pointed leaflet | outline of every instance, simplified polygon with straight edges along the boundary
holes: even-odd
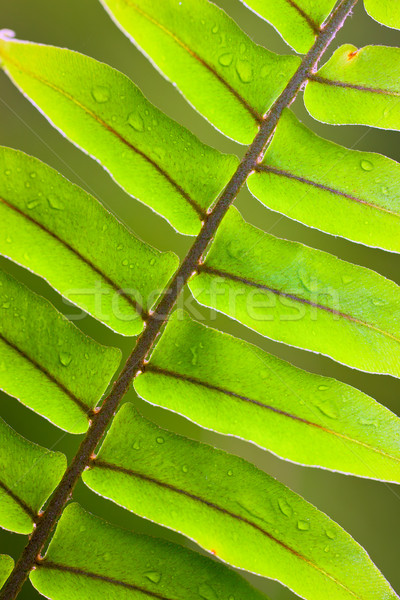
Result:
[[[138,239],[98,202],[83,190],[37,159],[10,148],[0,147],[0,253],[43,277],[64,296],[119,333],[136,336],[142,330],[143,324],[140,317],[149,310],[177,267],[178,260],[172,253],[162,254]]]
[[[365,8],[372,18],[389,27],[393,28],[400,29],[400,5],[398,0],[364,0]]]
[[[143,598],[163,600],[190,600],[222,598],[240,600],[266,600],[265,596],[251,587],[245,580],[225,566],[180,546],[147,536],[129,532],[112,525],[87,512],[77,504],[71,504],[64,511],[43,562],[30,575],[32,583],[40,593],[53,600],[92,600],[96,598],[106,598],[120,600]]]
[[[190,103],[223,133],[244,144],[248,144],[253,140],[263,116],[283,90],[300,63],[300,58],[289,56],[279,56],[254,43],[225,12],[207,0],[164,0],[156,2],[152,0],[101,0],[103,4],[136,45],[145,52],[167,78],[174,82]]]
[[[45,417],[58,426],[72,433],[83,433],[88,427],[88,414],[98,401],[105,390],[120,361],[121,352],[114,348],[104,347],[84,334],[71,323],[46,300],[33,292],[4,272],[0,271],[0,389],[17,398],[24,404]]]
[[[140,515],[183,533],[230,564],[280,581],[298,594],[312,600],[325,600],[329,598],[340,600],[389,600],[397,597],[361,547],[339,526],[296,494],[251,464],[238,457],[163,430],[139,416],[131,404],[125,404],[117,416],[94,464],[94,468],[84,473],[83,478],[89,487]]]
[[[271,143],[268,147],[258,172],[249,177],[248,186],[251,192],[268,207],[313,227],[368,245],[400,252],[400,164],[378,154],[350,150],[319,137],[297,120],[292,111],[286,110],[283,114]]]
[[[39,511],[47,499],[57,486],[64,472],[67,465],[66,457],[61,453],[51,451],[29,441],[18,434],[0,418],[0,526],[17,533],[30,534]]]
[[[322,353],[350,366],[366,371],[385,373],[400,377],[400,289],[395,283],[368,269],[342,261],[330,254],[272,236],[245,222],[233,207],[223,221],[199,274],[189,283],[192,292],[199,302],[229,315],[265,336],[295,346]]]
[[[240,0],[264,18],[274,26],[286,42],[290,45],[298,52],[304,54],[308,51],[314,42],[322,24],[331,11],[335,4],[335,0],[287,0]]]
[[[337,124],[361,124],[386,129],[393,129],[400,130],[400,48],[381,46],[367,46],[359,50],[354,45],[346,44],[337,49],[331,58],[316,74],[312,75],[304,93],[304,99],[307,109],[314,118],[326,123]]]
[[[123,188],[166,218],[176,229],[187,234],[196,234],[208,209],[230,178],[239,162],[236,157],[225,155],[203,144],[187,130],[162,113],[149,102],[131,80],[117,70],[74,51],[26,42],[10,40],[3,35],[0,39],[0,59],[6,72],[14,82],[45,115],[49,121],[77,145],[100,162]]]
[[[12,558],[6,555],[0,555],[0,589],[8,577],[12,570],[14,565],[14,562]]]
[[[249,440],[284,458],[303,464],[323,467],[376,479],[400,482],[400,420],[391,412],[358,390],[335,380],[303,371],[241,340],[195,322],[187,314],[176,312],[171,319],[143,373],[135,380],[135,390],[146,400],[184,415],[203,427]]]

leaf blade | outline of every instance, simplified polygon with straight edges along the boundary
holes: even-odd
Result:
[[[242,143],[250,143],[254,137],[265,113],[283,89],[300,62],[298,58],[279,56],[254,43],[223,10],[205,0],[186,0],[182,2],[167,0],[156,4],[150,0],[100,0],[115,21],[135,44],[150,58],[167,78],[175,83],[188,101],[215,126],[225,134]],[[256,76],[259,71],[268,78],[266,82]]]
[[[196,299],[201,303],[214,308],[236,319],[265,336],[290,345],[321,353],[349,366],[369,372],[378,372],[400,377],[400,336],[397,316],[400,310],[399,287],[393,282],[370,270],[346,262],[324,252],[274,237],[246,223],[235,209],[230,209],[221,226],[199,274],[188,284]]]
[[[267,21],[272,24],[285,41],[301,54],[305,54],[313,44],[323,22],[329,14],[335,4],[334,0],[322,0],[317,3],[309,0],[240,0],[247,6]]]
[[[27,42],[14,41],[2,36],[0,40],[0,55],[6,72],[14,82],[41,111],[52,124],[81,149],[98,160],[122,188],[168,220],[178,231],[190,235],[197,234],[208,209],[235,171],[239,159],[231,155],[225,155],[202,143],[189,131],[165,115],[148,101],[129,78],[109,66],[74,51]]]
[[[303,371],[246,342],[205,326],[193,320],[186,314],[177,312],[172,316],[143,373],[135,381],[134,386],[138,394],[147,401],[178,413],[206,428],[253,442],[281,457],[303,465],[316,466],[375,479],[400,482],[400,445],[396,440],[400,439],[400,420],[390,411],[359,391],[338,381]]]
[[[251,193],[268,207],[313,227],[364,244],[400,253],[400,205],[399,201],[400,187],[400,164],[388,158],[375,153],[350,150],[319,137],[301,123],[288,109],[283,114],[272,141],[267,150],[258,171],[250,176],[247,183]],[[286,151],[290,142],[290,154]]]
[[[311,76],[304,93],[304,101],[307,109],[312,116],[322,122],[334,124],[356,124],[369,125],[378,128],[400,130],[400,86],[399,82],[400,64],[400,49],[386,46],[367,46],[358,50],[355,46],[348,44],[337,49],[331,58],[316,74]]]
[[[400,7],[396,0],[364,0],[364,5],[367,12],[373,19],[389,27],[393,28],[400,29]]]
[[[178,259],[171,253],[162,254],[137,238],[97,201],[83,190],[40,161],[21,152],[0,146],[0,170],[6,174],[0,181],[0,253],[44,278],[66,298],[81,307],[115,331],[127,335],[136,335],[144,328],[140,318],[149,311],[155,301],[154,291],[163,289],[177,267]],[[144,276],[144,265],[148,265]]]
[[[104,392],[120,361],[121,352],[114,348],[105,347],[82,333],[46,300],[31,291],[4,272],[0,270],[0,329],[1,389],[58,426],[72,433],[81,433],[87,430],[90,411]]]
[[[0,462],[2,466],[0,478],[0,526],[11,531],[24,534],[32,533],[34,522],[41,507],[59,483],[67,465],[66,457],[61,452],[54,452],[33,443],[24,438],[7,425],[4,420],[0,418]]]
[[[14,561],[13,560],[10,556],[4,555],[0,555],[0,589],[2,587],[12,570],[14,565]]]
[[[261,600],[266,597],[254,589],[238,575],[224,566],[177,545],[120,529],[87,512],[77,504],[71,504],[64,511],[44,560],[30,576],[31,581],[37,590],[53,600],[107,598],[122,600],[139,597],[181,600],[197,600],[201,594],[217,594],[227,598],[234,593],[237,600]]]
[[[383,600],[397,597],[373,565],[365,551],[335,523],[286,487],[242,459],[161,429],[140,417],[131,405],[125,404],[120,411],[95,461],[93,470],[84,472],[83,481],[97,493],[103,494],[138,514],[181,532],[209,551],[213,550],[223,560],[239,568],[278,580],[298,594],[311,600],[322,600],[326,598],[372,600],[378,594]],[[359,576],[361,564],[364,576],[361,581]]]

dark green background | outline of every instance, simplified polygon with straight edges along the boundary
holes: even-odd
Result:
[[[133,391],[128,394],[144,413],[163,425],[241,455],[283,481],[336,520],[362,544],[398,592],[400,588],[399,556],[400,552],[400,487],[293,465],[282,461],[248,444],[203,431],[183,419],[137,401]],[[0,27],[15,29],[18,38],[62,46],[77,50],[108,63],[129,75],[153,103],[190,129],[204,141],[224,151],[243,153],[242,147],[226,139],[209,125],[150,64],[112,23],[97,0],[1,0],[0,5]],[[172,249],[183,256],[191,240],[175,233],[169,225],[144,206],[121,191],[100,166],[66,141],[23,97],[1,72],[0,77],[0,144],[17,148],[40,158],[92,193],[144,239],[161,249]],[[399,256],[367,248],[314,231],[267,210],[243,189],[236,203],[247,220],[276,235],[295,240],[332,252],[340,257],[375,269],[391,279],[399,280]],[[389,377],[364,374],[337,364],[330,360],[266,340],[225,317],[214,315],[213,325],[242,337],[307,369],[333,376],[360,388],[399,414],[399,382]],[[16,429],[29,439],[63,451],[71,458],[81,438],[65,434],[12,399],[2,393],[0,414]],[[335,127],[318,124],[307,116],[300,96],[294,106],[298,115],[322,135],[351,147],[379,152],[400,160],[399,134],[361,127]],[[186,543],[183,538],[137,518],[95,495],[79,483],[75,497],[88,509],[120,525]],[[334,43],[399,45],[399,33],[379,25],[367,16],[359,5]],[[250,12],[237,0],[220,0],[215,3],[224,8],[259,43],[280,53],[291,52],[273,28]],[[72,311],[42,280],[2,259],[1,266],[50,299],[61,311]],[[113,334],[88,316],[77,324],[101,342],[122,346],[127,353],[134,341]],[[252,577],[253,584],[267,592],[272,600],[289,600],[295,596],[275,582]],[[26,541],[24,537],[0,531],[0,550],[17,557]],[[40,598],[28,583],[20,596],[21,600]],[[210,311],[202,310],[205,316],[210,319]]]

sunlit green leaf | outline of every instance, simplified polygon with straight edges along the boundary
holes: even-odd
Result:
[[[119,600],[146,598],[184,600],[212,600],[219,598],[241,600],[265,600],[265,596],[255,590],[237,574],[226,567],[205,557],[174,544],[129,532],[114,526],[86,512],[77,504],[71,504],[64,511],[44,560],[30,576],[32,582],[39,592],[53,600],[92,600],[96,599]]]
[[[0,270],[0,385],[2,390],[17,398],[24,404],[47,418],[58,426],[72,433],[80,433],[86,430],[88,425],[88,414],[98,401],[105,390],[120,361],[121,353],[118,349],[104,347],[84,334],[71,323],[46,300],[32,292],[4,272]]]
[[[0,418],[0,526],[15,532],[27,534],[32,532],[33,524],[41,507],[60,481],[66,467],[66,457],[58,452],[53,452],[29,441],[18,434]],[[1,566],[0,568],[0,581],[1,579]]]
[[[0,59],[6,72],[14,82],[57,128],[87,153],[97,158],[123,188],[166,218],[176,229],[187,234],[197,234],[207,210],[232,175],[239,161],[236,157],[225,155],[201,143],[195,136],[154,107],[125,75],[107,65],[73,51],[49,46],[11,40],[4,36],[0,38]]]
[[[199,274],[190,283],[190,288],[199,302],[229,315],[262,334],[273,339],[327,355],[343,363],[366,371],[386,373],[400,377],[400,299],[399,288],[395,283],[368,269],[342,261],[330,254],[272,236],[245,222],[235,208],[231,209],[221,226]]]
[[[43,277],[64,296],[118,332],[128,335],[138,334],[143,328],[141,316],[149,310],[177,267],[177,258],[171,254],[162,254],[136,238],[110,213],[90,195],[35,158],[9,148],[0,147],[0,173],[6,175],[0,178],[0,253]]]
[[[11,572],[13,568],[14,562],[12,558],[6,555],[0,555],[0,588],[6,580]]]
[[[240,0],[273,25],[282,36],[286,42],[292,46],[297,52],[305,54],[314,42],[322,24],[335,4],[335,0]]]
[[[254,137],[264,114],[282,91],[300,63],[300,59],[292,56],[279,56],[256,44],[219,8],[207,0],[164,0],[157,2],[153,0],[101,0],[103,4],[120,24],[137,46],[145,52],[167,78],[174,82],[191,104],[213,124],[225,134],[242,143],[250,143]]]
[[[378,154],[350,150],[319,137],[299,122],[291,111],[286,110],[282,117],[273,139],[257,172],[249,177],[248,184],[250,191],[267,206],[292,218],[332,234],[337,235],[369,245],[400,252],[400,164]]]
[[[381,46],[369,46],[359,49],[352,45],[347,44],[340,47],[326,64],[313,76],[307,85],[304,94],[304,99],[307,109],[313,117],[323,122],[334,124],[359,124],[368,125],[379,128],[400,130],[400,48]]]
[[[303,371],[241,340],[195,322],[185,313],[175,312],[143,373],[134,381],[137,393],[148,401],[179,413],[206,428],[250,440],[286,459],[308,465],[321,466],[335,470],[377,479],[400,482],[400,420],[391,412],[358,390],[335,380]]]
[[[335,599],[340,600],[384,600],[395,599],[396,595],[370,560],[367,554],[343,529],[296,494],[253,465],[240,458],[166,431],[141,418],[131,404],[125,404],[119,412],[94,464],[94,469],[84,472],[84,480],[91,488],[140,515],[176,530],[195,540],[198,544],[230,564],[280,581],[298,594],[311,600]]]
[[[400,29],[400,3],[396,0],[364,0],[364,3],[366,10],[372,18],[389,27]]]

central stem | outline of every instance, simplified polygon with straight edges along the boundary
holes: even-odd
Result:
[[[218,229],[223,218],[249,176],[256,168],[265,148],[272,136],[284,109],[291,105],[303,85],[308,79],[328,46],[356,4],[358,0],[342,0],[321,29],[315,42],[284,90],[263,119],[259,131],[233,176],[205,221],[200,232],[170,284],[161,297],[154,311],[148,318],[143,331],[110,393],[103,403],[99,412],[94,415],[87,433],[76,454],[55,491],[45,511],[40,517],[28,543],[0,594],[0,600],[14,600],[17,596],[38,558],[86,466],[90,463],[91,457],[111,422],[119,404],[135,377],[140,371],[146,358],[152,349],[182,290],[198,267],[203,255]]]

